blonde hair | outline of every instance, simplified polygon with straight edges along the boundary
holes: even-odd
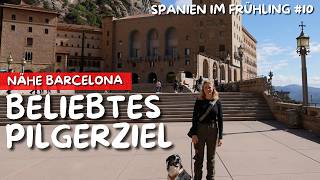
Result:
[[[200,94],[200,99],[202,100],[206,100],[206,96],[204,90],[204,86],[207,84],[212,84],[213,86],[213,91],[212,96],[210,100],[218,100],[219,98],[219,94],[217,90],[215,89],[214,85],[211,81],[207,80],[205,80],[202,85],[202,88]]]

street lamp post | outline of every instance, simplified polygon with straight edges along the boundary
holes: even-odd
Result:
[[[240,47],[239,46],[238,51],[240,59],[240,81],[243,81],[243,63],[244,49],[241,44]]]
[[[9,72],[11,63],[13,62],[13,59],[11,54],[10,52],[8,59],[7,57],[7,61],[8,67],[7,72]]]
[[[306,56],[310,51],[309,52],[310,46],[309,44],[310,38],[304,34],[304,27],[307,26],[303,24],[303,22],[300,23],[302,24],[298,26],[301,27],[301,31],[300,36],[296,38],[297,42],[297,53],[301,56],[302,70],[302,77],[303,95],[303,105],[306,106],[308,105],[308,88],[307,75],[306,60]]]

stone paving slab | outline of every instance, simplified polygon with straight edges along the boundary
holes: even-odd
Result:
[[[157,148],[152,150],[138,149],[134,149],[122,151],[101,147],[84,151],[74,150],[60,150],[54,147],[46,151],[42,151],[37,149],[29,150],[26,146],[25,142],[17,145],[14,151],[6,150],[6,136],[5,127],[0,127],[0,180],[19,180],[23,179],[42,180],[58,180],[62,179],[89,180],[87,179],[96,180],[104,179],[113,180],[139,180],[166,179],[165,158],[174,153],[178,153],[182,158],[185,169],[190,173],[190,140],[186,135],[191,123],[166,123],[167,139],[174,143],[174,147],[166,150]],[[316,180],[320,179],[320,137],[304,130],[289,130],[281,124],[275,121],[261,122],[255,121],[247,122],[242,121],[238,122],[225,122],[225,134],[223,142],[223,146],[218,148],[216,159],[216,180]],[[49,125],[44,127],[45,139],[48,140],[51,132],[55,126]],[[115,130],[112,130],[111,134],[116,134]]]

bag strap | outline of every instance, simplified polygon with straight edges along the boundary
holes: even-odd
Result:
[[[210,106],[208,107],[206,111],[199,119],[200,122],[202,122],[207,116],[213,108],[217,101],[217,100],[212,101],[214,102],[210,102]]]

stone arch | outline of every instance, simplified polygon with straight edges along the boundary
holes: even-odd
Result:
[[[228,82],[231,82],[232,80],[232,70],[230,66],[228,69]]]
[[[209,65],[207,59],[204,59],[203,64],[203,78],[209,78]]]
[[[226,79],[225,69],[224,65],[221,65],[220,68],[220,79],[225,81]]]
[[[237,71],[238,70],[234,69],[234,80],[235,82],[238,81],[237,75]]]
[[[218,77],[218,67],[216,63],[214,63],[213,66],[213,78],[215,81]]]

